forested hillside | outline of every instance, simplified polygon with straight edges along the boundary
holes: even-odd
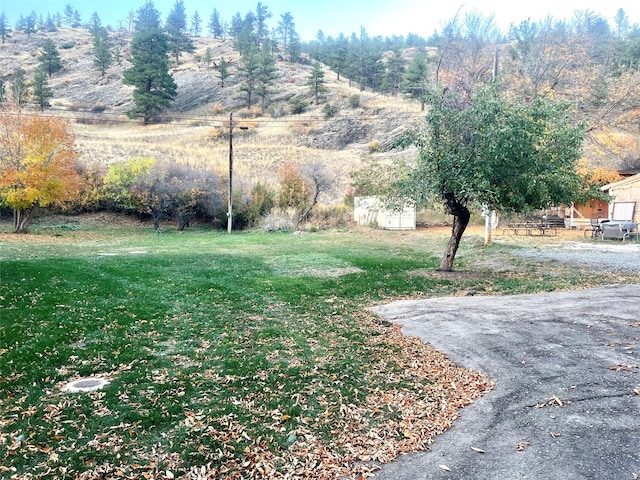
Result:
[[[267,4],[258,3],[255,10],[223,19],[214,7],[210,13],[188,12],[188,1],[177,0],[171,12],[156,12],[150,0],[131,12],[126,25],[103,25],[98,12],[83,20],[70,3],[64,12],[26,12],[15,20],[0,14],[0,93],[5,104],[19,104],[23,110],[71,119],[81,158],[88,165],[107,165],[137,158],[150,157],[224,172],[228,155],[229,117],[233,114],[237,146],[238,180],[248,191],[254,183],[274,181],[279,167],[287,163],[322,164],[335,174],[332,199],[338,203],[349,190],[350,173],[372,159],[386,159],[402,154],[387,149],[406,128],[423,124],[425,101],[435,85],[462,92],[473,92],[479,85],[495,82],[505,94],[530,103],[540,96],[570,103],[576,122],[586,122],[588,133],[583,152],[585,166],[630,171],[639,167],[640,75],[640,27],[620,9],[613,24],[592,11],[582,11],[565,20],[526,21],[502,33],[489,17],[474,13],[454,18],[427,39],[411,34],[387,38],[371,37],[363,27],[356,33],[325,36],[320,29],[315,40],[302,43],[290,12],[273,13]],[[148,49],[141,35],[149,12],[159,50]],[[156,54],[155,61],[145,60],[146,54]]]

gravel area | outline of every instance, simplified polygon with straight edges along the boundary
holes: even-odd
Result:
[[[629,274],[640,273],[640,243],[597,243],[568,242],[560,244],[548,244],[535,249],[526,249],[515,251],[514,255],[526,258],[530,258],[542,261],[559,262],[580,265],[587,265],[596,271],[616,272]]]

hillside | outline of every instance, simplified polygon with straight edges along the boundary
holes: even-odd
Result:
[[[209,38],[195,38],[196,52],[182,57],[179,65],[172,65],[171,72],[178,86],[178,95],[170,110],[165,113],[166,122],[147,126],[127,118],[125,114],[132,106],[132,88],[120,82],[127,62],[128,33],[111,34],[113,43],[121,45],[123,58],[102,76],[93,66],[91,35],[85,29],[62,29],[55,33],[27,35],[17,32],[0,49],[0,66],[7,84],[14,69],[23,68],[28,79],[33,77],[42,45],[47,38],[52,38],[58,47],[64,68],[49,79],[54,95],[45,114],[64,116],[71,119],[78,148],[84,163],[104,165],[137,157],[150,157],[214,169],[223,176],[226,172],[229,154],[227,129],[230,112],[247,130],[234,129],[234,167],[240,185],[273,180],[281,162],[322,162],[335,174],[337,187],[331,202],[341,201],[349,186],[349,172],[360,166],[364,156],[373,156],[409,125],[422,122],[423,116],[418,103],[360,90],[326,69],[325,76],[327,91],[319,106],[314,105],[307,79],[311,70],[310,62],[291,64],[277,60],[278,80],[265,114],[257,107],[247,110],[240,94],[236,72],[239,56],[231,47],[231,42]],[[231,75],[222,87],[215,65],[223,56],[229,64]],[[309,105],[304,113],[291,116],[289,101],[294,97],[303,99]],[[335,117],[326,120],[322,109],[327,102],[339,108]],[[202,60],[208,47],[214,62],[209,68]],[[349,102],[350,95],[359,95],[360,105],[354,109]],[[384,156],[412,154],[395,152]]]

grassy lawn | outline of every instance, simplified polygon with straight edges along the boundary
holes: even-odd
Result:
[[[29,236],[0,235],[0,478],[279,478],[332,478],[375,470],[375,462],[388,462],[401,453],[427,447],[435,435],[449,427],[460,409],[492,387],[483,374],[461,370],[428,346],[401,335],[398,326],[382,323],[365,307],[395,298],[475,294],[501,294],[572,288],[619,280],[560,265],[538,265],[508,254],[520,245],[497,241],[489,248],[480,248],[482,238],[471,231],[462,244],[457,275],[434,274],[447,231],[387,232],[359,229],[308,234],[223,233],[197,228],[181,234],[169,229],[158,236],[146,227],[72,224],[40,226]],[[69,393],[60,390],[68,381],[91,376],[106,378],[111,383],[101,391]]]

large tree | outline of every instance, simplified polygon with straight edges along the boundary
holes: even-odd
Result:
[[[62,65],[59,52],[53,40],[48,38],[46,39],[42,49],[42,51],[38,59],[49,77],[54,73],[62,69]]]
[[[33,95],[41,111],[43,111],[45,107],[49,105],[49,101],[53,96],[53,91],[48,83],[47,72],[40,66],[36,71],[33,80]]]
[[[169,49],[174,57],[176,64],[179,64],[180,57],[184,53],[191,53],[195,51],[195,47],[191,39],[187,34],[187,17],[184,5],[183,0],[176,0],[172,9],[168,16],[166,24],[166,29]]]
[[[133,94],[135,107],[128,112],[131,117],[142,116],[144,123],[148,122],[152,116],[170,105],[177,95],[177,85],[169,72],[168,47],[166,35],[160,26],[160,15],[151,0],[147,1],[138,11],[135,32],[130,46],[132,66],[124,72],[123,83],[135,86]]]
[[[324,72],[322,66],[319,62],[313,62],[312,69],[307,79],[307,84],[310,86],[312,94],[314,95],[315,103],[317,106],[319,103],[319,98],[322,93],[326,92],[326,82],[324,78]]]
[[[465,94],[439,91],[430,96],[426,133],[408,134],[399,144],[417,146],[420,154],[415,167],[404,181],[400,181],[400,191],[419,204],[439,198],[447,210],[454,218],[452,232],[440,265],[440,270],[451,271],[459,244],[470,218],[471,210],[482,205],[494,210],[514,212],[533,211],[584,199],[589,188],[584,179],[575,170],[585,132],[584,126],[573,121],[566,106],[555,104],[543,98],[527,103],[508,100],[491,87],[481,89],[468,98]]]
[[[0,201],[2,205],[14,211],[14,229],[16,233],[26,233],[32,216],[38,208],[53,206],[63,207],[69,202],[80,197],[82,186],[82,178],[79,173],[78,155],[74,147],[74,139],[67,122],[61,119],[22,115],[19,111],[0,111]]]
[[[0,36],[2,43],[3,44],[4,44],[6,39],[9,35],[11,31],[9,24],[8,24],[6,16],[4,12],[0,12]]]

